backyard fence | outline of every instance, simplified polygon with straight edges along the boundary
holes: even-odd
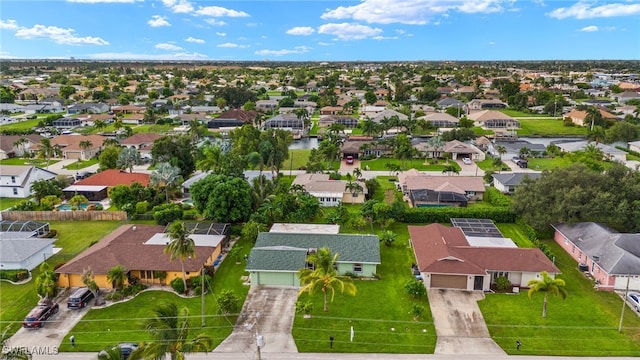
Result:
[[[24,221],[98,221],[102,220],[107,221],[122,221],[128,219],[126,211],[85,211],[81,210],[79,211],[3,211],[1,214],[1,220]]]

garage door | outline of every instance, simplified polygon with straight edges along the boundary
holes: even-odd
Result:
[[[294,281],[296,278],[295,273],[285,272],[258,272],[259,280],[259,285],[284,286],[294,286],[296,285]]]
[[[461,289],[467,289],[467,279],[466,275],[443,275],[431,274],[431,280],[430,287],[433,288]]]

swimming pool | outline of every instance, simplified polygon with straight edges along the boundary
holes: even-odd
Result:
[[[68,211],[72,210],[72,206],[69,204],[62,204],[57,206],[57,209],[61,211]],[[99,203],[90,203],[88,204],[81,204],[81,209],[84,210],[90,205],[102,205]]]

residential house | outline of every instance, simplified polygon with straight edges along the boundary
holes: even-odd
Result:
[[[563,117],[570,118],[573,123],[579,126],[592,126],[587,121],[588,112],[581,110],[573,109]],[[617,120],[616,115],[612,114],[607,111],[601,109],[597,109],[605,120]]]
[[[84,195],[89,201],[100,201],[108,197],[108,189],[115,186],[122,185],[130,186],[134,183],[139,183],[143,186],[148,186],[150,179],[150,175],[143,173],[130,173],[126,171],[114,169],[107,169],[78,181],[62,190],[64,197],[68,199],[77,194]]]
[[[325,106],[320,109],[320,116],[338,115],[342,113],[344,109],[342,107],[338,106]]]
[[[120,114],[143,114],[146,110],[146,106],[132,105],[124,105],[122,106],[117,106],[110,108],[112,109],[110,110],[116,114],[122,113]]]
[[[327,247],[334,253],[338,253],[337,266],[337,272],[342,275],[350,273],[366,277],[373,277],[377,272],[377,267],[381,262],[380,258],[379,239],[377,235],[349,234],[317,233],[313,232],[290,233],[264,232],[259,235],[247,261],[246,270],[250,273],[251,286],[279,286],[300,287],[300,282],[297,275],[300,270],[311,265],[305,261],[308,255],[315,252],[320,248]]]
[[[505,277],[509,280],[515,291],[527,286],[529,281],[542,279],[540,273],[545,271],[553,277],[561,271],[537,248],[518,248],[510,239],[506,239],[498,232],[497,237],[485,236],[467,236],[461,228],[442,225],[437,223],[424,226],[408,226],[411,244],[415,255],[420,276],[427,289],[436,288],[466,290],[490,291],[498,277]]]
[[[253,110],[247,111],[240,109],[233,109],[223,113],[218,117],[209,120],[207,124],[208,128],[212,128],[216,129],[221,128],[231,128],[240,127],[246,124],[253,124],[257,116],[257,112]]]
[[[483,110],[468,114],[467,118],[474,121],[474,126],[478,126],[486,129],[505,128],[520,128],[520,124],[519,121],[501,112],[492,110]]]
[[[524,179],[529,179],[534,180],[540,178],[541,173],[536,173],[532,172],[530,173],[509,173],[493,174],[493,186],[497,189],[506,194],[513,194],[517,187],[521,185]]]
[[[428,122],[427,123],[431,126],[437,128],[453,128],[457,127],[459,123],[459,119],[446,113],[438,112],[426,115],[418,119]]]
[[[105,137],[98,135],[73,135],[61,135],[57,136],[51,140],[51,145],[59,147],[62,153],[63,158],[66,159],[89,160],[98,154],[102,149],[102,145],[105,139]],[[88,147],[81,146],[85,143],[91,145]]]
[[[580,223],[565,223],[551,224],[555,231],[554,239],[578,264],[580,270],[590,275],[596,282],[595,286],[598,290],[615,291],[613,290],[623,291],[627,289],[640,292],[640,234],[620,233],[602,224],[591,222],[582,222]]]
[[[16,270],[21,269],[32,270],[38,266],[53,255],[53,244],[56,239],[44,238],[50,233],[49,224],[40,222],[28,221],[3,221],[0,221],[0,268],[3,270]]]
[[[373,140],[373,138],[369,136],[349,136],[342,144],[340,149],[342,158],[346,158],[347,156],[351,156],[357,159],[364,157],[375,157],[377,158],[392,153],[393,149],[389,146],[385,145]]]
[[[363,181],[353,181],[362,187],[362,191],[355,191],[348,188],[348,181],[338,180],[331,180],[328,174],[318,173],[314,174],[298,174],[291,185],[302,185],[307,192],[319,200],[321,206],[337,206],[343,203],[347,204],[364,203],[367,192],[367,188]]]
[[[221,112],[221,109],[217,106],[193,106],[189,107],[186,107],[191,110],[192,113],[205,114],[217,114]]]
[[[30,152],[30,150],[38,145],[43,137],[39,135],[35,134],[31,134],[27,135],[4,135],[0,136],[0,159],[5,159],[16,156],[23,156],[26,152]]]
[[[22,105],[11,103],[0,103],[0,112],[18,113],[26,111],[25,110],[23,105]]]
[[[360,112],[366,118],[370,118],[375,117],[386,110],[386,106],[364,105],[366,106],[363,106]]]
[[[151,151],[153,146],[154,141],[162,137],[162,134],[154,133],[138,133],[131,136],[120,141],[120,145],[124,147],[132,148],[136,149],[140,152],[141,158],[152,159]]]
[[[268,99],[270,100],[260,100],[256,101],[256,109],[266,113],[271,112],[274,110],[278,107],[279,103],[278,101],[273,99]]]
[[[263,124],[263,129],[280,129],[289,131],[293,132],[294,138],[302,135],[305,131],[304,120],[299,118],[293,114],[279,114],[266,120]]]
[[[84,272],[90,269],[94,274],[96,284],[101,288],[112,289],[114,284],[107,280],[107,272],[115,266],[120,265],[126,269],[129,276],[135,276],[142,284],[168,284],[174,279],[182,277],[182,263],[187,278],[200,275],[205,267],[213,267],[221,254],[225,242],[229,235],[229,224],[191,223],[186,223],[190,238],[195,242],[195,256],[185,259],[183,263],[178,259],[171,260],[169,255],[164,251],[170,240],[166,227],[158,225],[150,225],[130,224],[121,226],[56,270],[58,276],[58,285],[65,288],[84,286],[82,279]]]
[[[381,112],[372,117],[371,120],[377,123],[381,123],[385,119],[391,119],[395,117],[396,118],[400,121],[408,120],[408,116],[395,110],[385,110]]]
[[[475,99],[466,104],[467,112],[469,113],[482,110],[499,109],[504,109],[508,105],[499,100],[493,99]]]
[[[110,107],[107,103],[96,103],[90,102],[88,103],[78,103],[71,105],[67,107],[67,114],[76,114],[89,113],[96,114],[105,113],[109,111]]]
[[[83,123],[81,119],[77,118],[61,118],[53,121],[52,124],[55,128],[60,129],[72,129],[77,127],[82,126]]]
[[[449,97],[445,97],[437,101],[436,104],[439,108],[446,109],[444,108],[454,107],[459,109],[463,108],[465,104],[457,99]]]
[[[358,126],[358,119],[352,116],[332,115],[327,116],[321,116],[318,124],[320,127],[325,128],[330,126],[335,123],[342,125],[347,129],[352,129]]]
[[[104,113],[96,114],[80,115],[79,117],[82,126],[94,126],[97,121],[102,121],[106,124],[112,123],[116,120],[116,116],[112,114]]]
[[[460,206],[466,205],[461,196],[457,196],[453,194],[464,196],[469,201],[473,201],[482,200],[485,189],[482,177],[454,176],[433,176],[421,173],[413,169],[398,174],[398,189],[402,191],[407,201],[414,207]],[[442,193],[439,197],[429,193],[430,192]],[[437,201],[441,199],[446,199],[446,201]],[[427,197],[422,198],[423,195]]]
[[[624,104],[629,101],[635,99],[640,99],[640,93],[637,92],[632,90],[628,90],[621,93],[617,94],[614,95],[614,97],[619,103]]]
[[[181,124],[183,126],[190,126],[191,121],[195,121],[198,123],[203,124],[207,124],[211,118],[208,114],[194,113],[182,113],[174,116],[174,124],[177,119]]]
[[[125,124],[140,125],[144,124],[145,118],[144,113],[135,113],[130,115],[129,115],[122,118],[122,123]]]
[[[49,180],[55,178],[57,174],[48,170],[33,166],[13,165],[0,165],[0,198],[28,198],[32,196],[31,188],[34,181],[41,180]]]
[[[622,162],[626,162],[626,152],[618,149],[612,146],[606,144],[585,140],[581,140],[583,141],[565,142],[556,144],[562,151],[567,152],[583,151],[589,147],[589,146],[593,146],[602,151],[604,157],[614,161]]]

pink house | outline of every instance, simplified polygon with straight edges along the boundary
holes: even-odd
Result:
[[[618,290],[622,291],[626,289],[640,291],[640,234],[630,234],[620,233],[601,224],[590,222],[568,224],[564,223],[551,225],[555,230],[554,239],[578,264],[579,269],[595,279],[597,290],[613,291]]]

